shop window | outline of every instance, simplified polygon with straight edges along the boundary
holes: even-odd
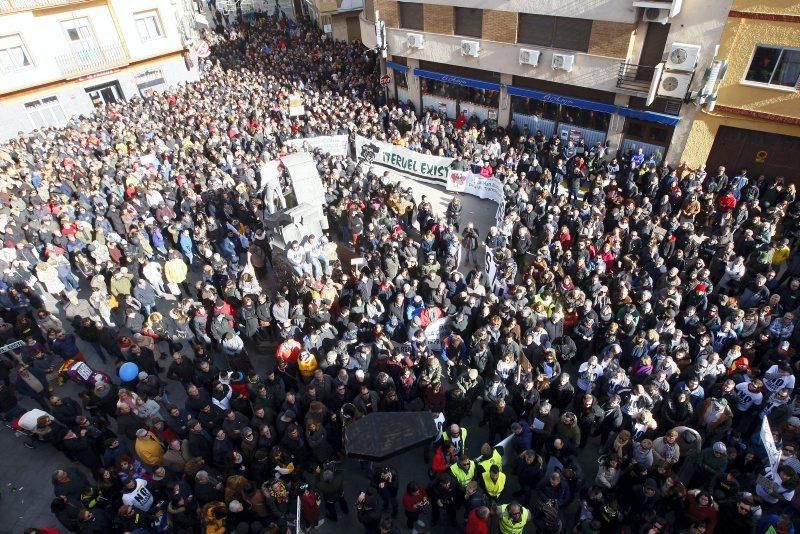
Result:
[[[454,30],[456,35],[481,39],[482,35],[482,27],[483,9],[456,7],[454,10]]]
[[[517,97],[512,98],[512,108],[515,113],[531,116],[535,116],[543,119],[604,132],[608,130],[611,114],[568,106],[545,102],[540,100]]]
[[[423,4],[406,2],[398,2],[399,15],[401,28],[405,29],[422,31],[424,25]]]
[[[54,96],[28,102],[24,104],[26,110],[33,123],[35,128],[56,127],[63,126],[66,122],[66,116],[57,97]]]
[[[472,104],[493,108],[499,107],[499,91],[489,90],[456,85],[423,78],[421,81],[422,92],[428,95],[437,96]]]
[[[394,76],[397,86],[401,88],[407,89],[408,87],[407,71],[403,73],[399,71],[394,71]]]
[[[633,139],[662,146],[667,146],[671,140],[674,127],[651,122],[643,121],[637,119],[627,118],[624,130],[626,139]]]
[[[746,81],[773,86],[795,88],[800,86],[800,50],[761,46],[757,46],[745,79]]]
[[[458,98],[458,90],[459,86],[448,84],[440,81],[423,78],[421,80],[421,89],[424,94],[452,99],[454,100]]]
[[[471,103],[487,107],[495,108],[499,106],[499,91],[487,90],[468,87],[462,87],[461,89],[460,100]]]
[[[161,69],[150,69],[134,76],[134,79],[140,94],[145,95],[153,91],[163,91],[167,86]]]
[[[539,46],[586,52],[588,51],[592,25],[592,21],[583,19],[527,14],[520,13],[518,21],[518,43]]]
[[[544,102],[540,100],[517,97],[512,97],[512,101],[513,111],[524,115],[533,116],[548,120],[558,120],[559,105],[551,103]]]

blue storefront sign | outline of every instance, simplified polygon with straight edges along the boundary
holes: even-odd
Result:
[[[469,87],[486,90],[500,91],[501,87],[499,83],[488,82],[471,78],[453,75],[448,75],[422,69],[416,68],[414,70],[414,74],[419,77],[431,79],[454,85]]]
[[[615,105],[574,98],[535,90],[525,89],[509,86],[508,91],[508,95],[538,100],[545,102],[595,111],[613,114],[619,109]]]

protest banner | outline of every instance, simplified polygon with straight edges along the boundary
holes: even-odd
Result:
[[[329,153],[333,156],[338,156],[343,157],[348,155],[348,135],[334,135],[332,136],[321,136],[304,138],[292,139],[285,141],[284,145],[295,148],[301,151],[311,152],[318,148],[324,153]]]
[[[458,192],[473,195],[483,199],[491,200],[499,204],[504,201],[503,183],[498,179],[493,177],[486,177],[466,171],[454,171],[450,170],[446,187],[447,191]]]
[[[435,185],[446,186],[453,158],[434,156],[415,152],[406,148],[375,140],[371,140],[361,136],[356,136],[356,156],[361,159],[380,169],[392,171],[414,180]]]

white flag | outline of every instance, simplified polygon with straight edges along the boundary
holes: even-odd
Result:
[[[770,426],[767,417],[763,417],[760,432],[760,437],[765,448],[769,460],[771,473],[773,477],[773,480],[779,480],[777,473],[781,457],[781,452],[777,449],[772,435]]]

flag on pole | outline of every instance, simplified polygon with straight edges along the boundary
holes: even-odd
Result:
[[[773,480],[779,480],[777,472],[781,458],[781,451],[778,450],[775,444],[767,417],[763,417],[760,432],[760,437],[766,451],[768,460],[769,460],[770,470]]]

